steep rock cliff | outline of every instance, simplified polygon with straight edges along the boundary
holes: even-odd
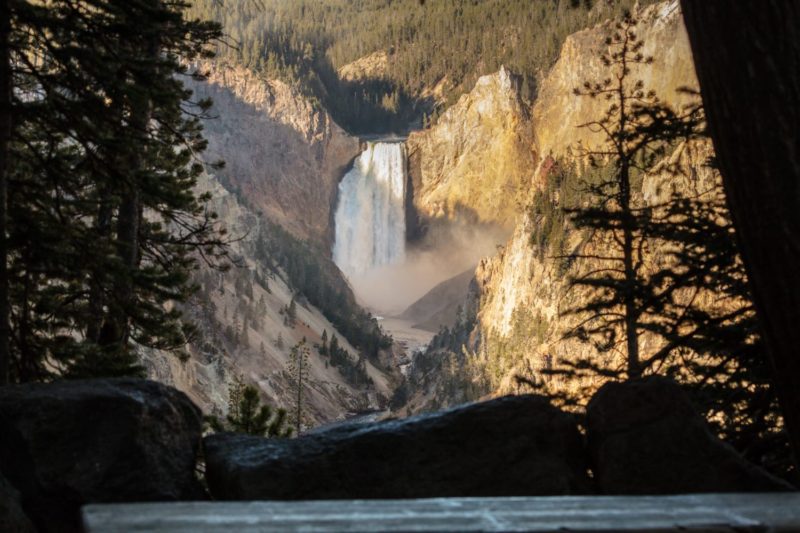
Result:
[[[557,62],[542,82],[532,111],[536,146],[542,155],[562,156],[580,145],[588,148],[597,144],[601,139],[601,134],[579,126],[599,117],[608,105],[603,98],[575,98],[574,89],[581,88],[586,81],[599,82],[608,77],[608,69],[602,63],[598,53],[603,49],[605,38],[616,22],[610,20],[591,28],[570,35],[563,45]],[[643,33],[639,36],[644,42],[641,54],[654,57],[652,65],[632,66],[631,78],[641,80],[646,88],[654,91],[665,102],[677,108],[691,101],[692,97],[678,91],[684,87],[698,89],[691,51],[678,0],[671,0],[634,12]]]
[[[385,79],[390,62],[390,55],[385,51],[377,51],[358,59],[339,68],[337,72],[341,80],[346,81],[377,80]]]
[[[540,93],[533,107],[535,139],[540,153],[556,157],[577,157],[579,144],[588,149],[597,148],[602,139],[601,135],[579,126],[601,116],[609,104],[602,98],[577,97],[572,91],[588,80],[601,80],[608,76],[598,56],[607,33],[615,22],[608,21],[593,28],[579,32],[567,38],[558,61],[543,82]],[[530,241],[532,221],[526,217],[517,227],[505,250],[495,258],[482,264],[477,273],[478,278],[483,280],[485,302],[481,310],[481,322],[485,328],[493,329],[504,335],[509,334],[514,309],[522,306],[533,307],[552,317],[558,291],[548,296],[543,283],[536,279],[552,266],[553,261],[545,259],[543,264],[537,264]],[[677,0],[653,5],[637,14],[645,46],[642,53],[653,56],[653,64],[632,69],[632,77],[643,81],[646,88],[654,90],[663,102],[678,110],[692,99],[678,90],[682,87],[698,88],[688,40],[682,20]],[[709,148],[705,145],[684,147],[673,157],[683,157],[684,167],[696,169],[704,166]],[[654,175],[645,179],[644,190],[654,191]],[[653,194],[647,197],[654,203]]]
[[[326,245],[331,241],[331,211],[340,177],[359,152],[359,140],[348,135],[332,119],[328,113],[314,105],[297,90],[281,81],[260,78],[246,68],[214,63],[203,63],[197,68],[208,75],[204,82],[187,82],[197,98],[210,97],[214,103],[212,111],[216,118],[205,122],[208,149],[204,156],[207,161],[225,160],[225,167],[215,173],[226,188],[239,192],[253,210],[261,213],[288,230],[297,237]]]
[[[422,225],[437,221],[460,221],[493,224],[512,228],[532,186],[537,160],[529,111],[519,92],[519,80],[504,67],[498,73],[480,78],[471,92],[462,96],[457,103],[446,111],[432,128],[411,134],[407,141],[412,198],[413,205]]]
[[[152,351],[144,353],[144,362],[149,377],[183,390],[206,413],[223,413],[227,411],[229,385],[239,376],[246,383],[256,384],[266,399],[274,406],[293,408],[294,398],[287,366],[290,348],[304,339],[310,349],[310,369],[303,408],[308,426],[344,418],[348,413],[383,407],[384,399],[391,394],[393,377],[367,360],[364,365],[372,384],[355,384],[350,380],[313,346],[320,343],[324,331],[329,339],[336,334],[342,348],[346,349],[355,365],[359,353],[317,308],[297,297],[297,319],[293,325],[286,320],[286,310],[296,294],[282,270],[268,269],[257,251],[260,215],[243,206],[234,195],[225,190],[214,177],[205,175],[198,187],[199,192],[211,192],[210,206],[219,216],[220,223],[235,240],[231,245],[230,253],[235,262],[227,272],[221,272],[202,266],[195,278],[201,290],[183,309],[188,318],[199,327],[198,335],[188,346],[188,359],[182,362],[175,354]]]
[[[149,376],[185,391],[205,412],[226,412],[230,385],[237,378],[258,385],[264,397],[274,405],[288,408],[294,405],[287,366],[290,349],[304,338],[310,349],[310,372],[304,410],[309,426],[337,420],[356,410],[380,408],[391,393],[393,376],[370,361],[360,362],[372,383],[357,381],[316,349],[325,331],[329,339],[335,335],[341,347],[349,353],[353,369],[359,364],[359,352],[317,307],[308,302],[276,257],[265,251],[263,241],[273,239],[296,239],[295,250],[302,240],[310,243],[303,253],[316,254],[310,263],[319,266],[316,283],[347,301],[341,305],[355,306],[354,297],[341,274],[326,256],[332,237],[332,212],[339,180],[360,149],[358,140],[345,133],[328,115],[296,89],[281,81],[264,79],[241,67],[209,62],[194,66],[207,75],[204,81],[186,80],[194,99],[212,98],[212,119],[204,121],[208,149],[203,155],[205,162],[225,161],[223,169],[209,167],[197,190],[212,193],[211,207],[233,240],[229,250],[234,263],[224,274],[202,265],[195,278],[201,291],[183,307],[186,317],[200,328],[198,336],[188,346],[188,359],[182,362],[173,354],[151,351],[143,355]],[[286,320],[286,310],[294,299],[298,317],[293,325]],[[286,229],[292,237],[284,236],[277,228]]]
[[[429,409],[477,397],[524,390],[516,377],[539,379],[558,359],[574,360],[594,353],[591,345],[563,337],[576,323],[576,317],[564,316],[563,311],[586,295],[579,290],[568,290],[569,268],[562,259],[537,249],[530,238],[540,221],[532,217],[520,206],[513,234],[495,256],[481,260],[461,317],[447,334],[439,337],[418,362],[426,375],[412,375],[418,384],[404,402],[411,411]],[[531,134],[520,153],[541,154],[528,159],[527,192],[502,196],[495,188],[491,170],[485,182],[463,178],[467,184],[482,184],[486,193],[498,195],[493,201],[507,205],[526,198],[543,184],[557,159],[575,164],[579,173],[584,166],[579,151],[597,146],[602,137],[579,125],[600,117],[609,105],[604,98],[577,97],[573,90],[587,81],[602,81],[607,75],[598,56],[613,20],[567,37],[559,59],[542,83],[531,113]],[[677,0],[670,0],[633,13],[639,21],[640,37],[645,41],[644,54],[653,56],[653,63],[633,69],[632,78],[642,80],[647,89],[653,89],[664,103],[678,109],[690,102],[692,97],[677,90],[683,87],[697,88],[690,49]],[[683,170],[685,182],[677,183],[675,174],[666,172],[663,165],[645,176],[637,196],[645,205],[657,205],[674,185],[679,190],[713,186],[716,174],[705,164],[714,153],[709,141],[696,141],[678,146],[667,160]],[[419,210],[435,204],[427,199],[443,192],[465,190],[452,174],[427,172],[417,203]],[[588,383],[550,376],[547,386],[554,391],[575,390],[601,384],[601,378],[590,378]],[[447,137],[426,133],[444,143],[437,147],[438,161],[427,164],[428,169],[451,161],[446,154],[461,153],[447,142],[456,144],[457,136]],[[585,235],[567,231],[564,246],[568,253],[585,245]],[[504,136],[508,129],[495,125],[495,129],[486,131],[483,141],[491,146],[491,138]],[[482,205],[482,193],[475,193],[470,200]],[[642,349],[646,352],[653,339],[644,338]],[[436,181],[429,176],[442,175],[452,178]],[[453,122],[456,106],[446,113]]]
[[[588,298],[587,289],[570,286],[569,277],[598,266],[589,259],[579,259],[566,266],[564,259],[541,254],[530,241],[535,221],[526,215],[506,246],[497,256],[484,260],[476,271],[479,307],[475,329],[480,333],[481,343],[475,347],[476,363],[484,370],[485,386],[492,393],[518,390],[517,376],[537,381],[544,379],[546,387],[554,392],[592,390],[604,382],[601,376],[568,380],[558,376],[548,376],[542,371],[556,366],[558,361],[577,361],[584,358],[611,366],[623,363],[610,353],[599,354],[591,344],[566,335],[581,321],[582,317],[563,313]],[[644,177],[638,196],[643,205],[656,206],[668,201],[673,190],[689,197],[719,186],[718,175],[707,163],[714,154],[710,140],[681,143],[665,160]],[[603,249],[595,249],[586,244],[586,234],[568,230],[566,249],[571,252],[582,247],[585,254],[603,254]],[[662,341],[644,333],[640,338],[641,353],[653,353]],[[651,258],[660,262],[666,259],[655,250]],[[700,296],[696,304],[703,305],[706,296]]]

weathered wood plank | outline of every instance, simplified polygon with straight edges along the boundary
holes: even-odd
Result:
[[[800,494],[778,493],[774,494],[714,494],[659,497],[537,497],[529,498],[450,498],[419,500],[381,500],[265,502],[196,502],[89,505],[82,510],[87,533],[160,532],[224,533],[265,531],[276,532],[392,531],[683,531],[749,531],[800,532]]]

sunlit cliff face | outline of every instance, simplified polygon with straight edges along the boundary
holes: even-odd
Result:
[[[340,183],[335,218],[335,237],[332,258],[348,278],[361,302],[379,314],[398,314],[437,284],[476,265],[480,258],[493,253],[496,245],[508,236],[503,231],[465,224],[451,224],[434,227],[420,243],[408,249],[406,243],[405,205],[407,176],[405,144],[394,142],[370,142]]]

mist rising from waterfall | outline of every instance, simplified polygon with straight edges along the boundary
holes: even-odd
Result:
[[[434,225],[429,228],[424,239],[411,248],[406,249],[405,216],[406,155],[404,145],[396,142],[370,142],[363,153],[357,158],[352,169],[340,182],[335,220],[334,260],[347,277],[361,303],[374,312],[387,316],[397,315],[439,283],[461,273],[477,264],[480,259],[495,253],[497,245],[505,242],[508,236],[507,230],[481,225],[454,223]]]
[[[422,241],[407,248],[404,263],[375,268],[359,278],[350,279],[360,303],[384,316],[398,315],[438,284],[477,266],[482,258],[493,256],[497,253],[497,246],[506,242],[510,233],[506,229],[465,224],[442,225],[430,228]]]
[[[335,216],[335,236],[333,252],[333,259],[343,272],[350,278],[351,282],[377,268],[402,263],[405,257],[405,209],[404,205],[406,178],[406,166],[404,145],[399,143],[369,142],[363,153],[356,159],[352,168],[339,184],[338,204]]]

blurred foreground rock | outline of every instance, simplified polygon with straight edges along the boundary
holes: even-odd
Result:
[[[54,383],[0,387],[0,469],[21,495],[23,508],[41,531],[80,531],[79,506],[92,502],[170,501],[192,499],[203,495],[195,476],[195,460],[201,436],[202,415],[183,393],[155,382],[135,379],[66,381]]]
[[[694,409],[687,394],[673,381],[657,376],[621,383],[609,383],[602,387],[590,402],[587,411],[588,441],[595,479],[601,492],[607,494],[667,494],[713,492],[761,492],[793,490],[790,485],[743,459],[734,449],[717,438],[711,431],[707,423]]]
[[[0,474],[0,531],[6,532],[23,533],[35,532],[33,525],[22,509],[19,492]]]
[[[463,406],[444,412],[370,424],[345,425],[291,439],[268,439],[230,434],[216,434],[204,439],[207,481],[214,498],[227,500],[282,499],[418,498],[456,496],[564,495],[590,493],[583,442],[573,417],[564,413],[539,396],[510,396],[490,401]]]

